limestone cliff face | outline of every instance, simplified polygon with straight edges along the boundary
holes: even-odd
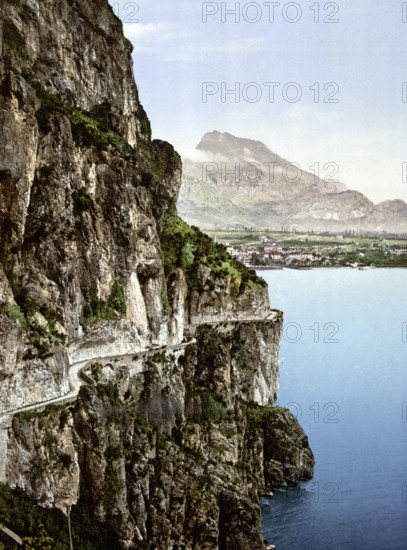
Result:
[[[263,385],[258,385],[258,366],[263,360],[260,342],[272,334],[277,346],[281,323],[279,319],[267,322],[227,323],[218,329],[206,324],[199,327],[196,340],[182,351],[157,353],[149,357],[137,356],[112,362],[103,361],[91,370],[98,386],[83,386],[75,406],[50,409],[43,413],[25,413],[14,417],[9,444],[7,476],[9,484],[21,486],[43,506],[65,509],[82,497],[99,521],[111,523],[124,547],[164,549],[264,549],[260,520],[259,496],[277,486],[291,484],[312,477],[313,458],[307,439],[291,414],[272,407],[258,407],[253,402]],[[255,355],[248,359],[251,350]]]
[[[55,548],[67,548],[65,523],[58,532],[61,516],[53,515],[56,508],[77,518],[73,536],[97,548],[215,549],[236,550],[264,548],[260,524],[259,494],[275,485],[311,477],[313,459],[305,436],[289,414],[272,407],[278,384],[279,346],[282,315],[270,309],[265,282],[236,262],[196,228],[189,227],[178,217],[175,206],[181,182],[181,161],[171,145],[151,138],[149,121],[139,101],[131,65],[131,47],[106,0],[2,0],[0,15],[0,402],[0,481],[23,491],[42,507],[4,517],[3,508],[23,509],[21,493],[0,489],[0,518],[22,534],[30,534],[38,514],[55,539]],[[281,439],[274,427],[279,418],[290,437]],[[21,408],[45,402],[40,412]],[[51,399],[61,397],[67,402],[45,406]],[[104,537],[96,543],[90,526]]]

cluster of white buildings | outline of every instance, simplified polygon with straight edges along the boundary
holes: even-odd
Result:
[[[395,256],[398,256],[407,255],[407,249],[391,249],[389,253]]]
[[[289,265],[293,263],[302,264],[307,264],[313,262],[317,259],[315,255],[297,248],[284,248],[275,244],[269,245],[265,245],[260,251],[258,247],[250,245],[231,246],[224,242],[230,255],[246,265],[251,266],[253,263],[252,259],[254,254],[263,263],[282,265]]]

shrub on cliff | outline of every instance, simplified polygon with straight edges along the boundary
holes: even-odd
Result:
[[[182,268],[185,273],[189,289],[201,292],[206,290],[200,277],[200,265],[210,267],[212,278],[220,282],[224,280],[232,282],[232,293],[238,295],[248,288],[261,289],[267,285],[254,271],[249,269],[229,255],[224,246],[217,244],[197,227],[186,224],[178,215],[175,208],[166,211],[163,219],[161,235],[161,243],[165,273],[168,278],[177,268]],[[212,281],[208,281],[207,285],[211,286]]]
[[[130,158],[134,152],[133,148],[119,135],[111,128],[106,109],[102,105],[98,110],[96,107],[90,112],[85,112],[69,104],[56,95],[49,92],[37,81],[31,79],[29,75],[25,75],[27,79],[36,92],[37,96],[41,102],[41,108],[35,113],[40,131],[45,134],[51,131],[51,119],[52,115],[57,115],[66,117],[70,121],[72,128],[72,136],[77,145],[81,147],[89,147],[93,146],[100,150],[106,150],[110,146],[114,147],[121,156],[125,158]]]
[[[112,287],[107,301],[101,300],[98,297],[97,289],[95,284],[92,285],[89,294],[88,302],[84,307],[83,314],[86,321],[91,322],[102,320],[110,320],[115,321],[120,319],[125,316],[127,310],[124,293],[122,286],[118,281],[115,281]]]

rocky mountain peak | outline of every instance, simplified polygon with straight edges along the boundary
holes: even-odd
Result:
[[[274,153],[262,142],[249,139],[240,138],[226,132],[222,133],[215,131],[205,134],[195,149],[215,155],[221,155],[233,159],[239,159],[248,161],[253,160],[264,162],[277,162],[285,164],[288,162]]]
[[[337,179],[337,165],[330,163],[323,167],[332,174],[323,180],[318,173],[312,173],[294,161],[289,161],[274,153],[262,142],[237,137],[230,134],[214,131],[204,135],[197,149],[207,157],[200,156],[199,162],[184,158],[183,184],[179,196],[178,207],[184,218],[197,225],[209,229],[242,227],[279,229],[283,227],[311,231],[316,229],[336,232],[358,228],[369,231],[407,232],[406,204],[402,201],[387,201],[376,206],[362,193],[349,189]]]

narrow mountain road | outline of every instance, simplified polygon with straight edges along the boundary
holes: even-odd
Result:
[[[165,353],[181,351],[190,345],[196,342],[194,338],[186,342],[170,346],[154,348],[142,351],[136,350],[135,351],[124,355],[96,356],[90,359],[82,360],[71,364],[69,368],[68,375],[70,390],[67,394],[50,399],[43,402],[36,403],[14,409],[0,412],[0,429],[9,427],[13,415],[23,412],[29,412],[44,408],[52,404],[62,404],[75,400],[80,390],[81,386],[95,383],[93,379],[85,372],[86,368],[97,362],[104,362],[111,360],[119,359],[123,360],[129,357],[137,356],[137,359],[153,356],[158,353]],[[267,316],[263,317],[257,316],[253,316],[215,321],[201,322],[195,325],[207,324],[238,323],[244,322],[272,320],[277,317],[277,312],[270,312]]]
[[[65,394],[45,401],[40,403],[36,403],[10,410],[0,412],[0,482],[7,483],[6,469],[8,440],[8,428],[10,428],[13,416],[21,412],[39,411],[52,404],[61,404],[71,402],[75,400],[82,386],[96,384],[92,377],[86,373],[86,368],[97,362],[105,363],[116,360],[126,360],[126,358],[136,358],[138,361],[144,357],[151,357],[158,353],[167,353],[172,352],[176,353],[183,350],[197,341],[193,337],[189,341],[170,346],[149,349],[147,350],[135,350],[130,353],[118,355],[117,354],[111,355],[97,356],[78,361],[71,363],[68,372],[68,376],[70,391]],[[276,311],[271,311],[265,316],[249,316],[245,318],[223,319],[215,321],[195,323],[194,327],[205,324],[217,325],[225,323],[241,323],[255,321],[266,321],[275,319],[278,315]]]
[[[262,317],[258,316],[252,316],[237,318],[233,318],[229,319],[227,318],[215,321],[201,321],[197,323],[192,323],[193,326],[205,325],[209,324],[213,325],[217,325],[227,323],[243,323],[247,322],[266,321],[271,321],[277,318],[278,313],[276,311],[272,311],[267,315]]]
[[[124,355],[98,356],[71,364],[69,368],[68,375],[70,390],[67,394],[41,402],[1,412],[0,417],[0,429],[9,427],[9,423],[14,415],[23,412],[28,412],[43,409],[49,405],[54,404],[58,405],[75,400],[79,392],[80,388],[84,385],[95,384],[95,381],[85,371],[87,367],[97,362],[104,362],[119,359],[124,360],[128,358],[137,356],[137,360],[146,357],[151,357],[158,353],[167,353],[181,351],[190,345],[195,343],[196,339],[192,339],[186,342],[170,346],[154,348],[142,351],[138,350]]]

